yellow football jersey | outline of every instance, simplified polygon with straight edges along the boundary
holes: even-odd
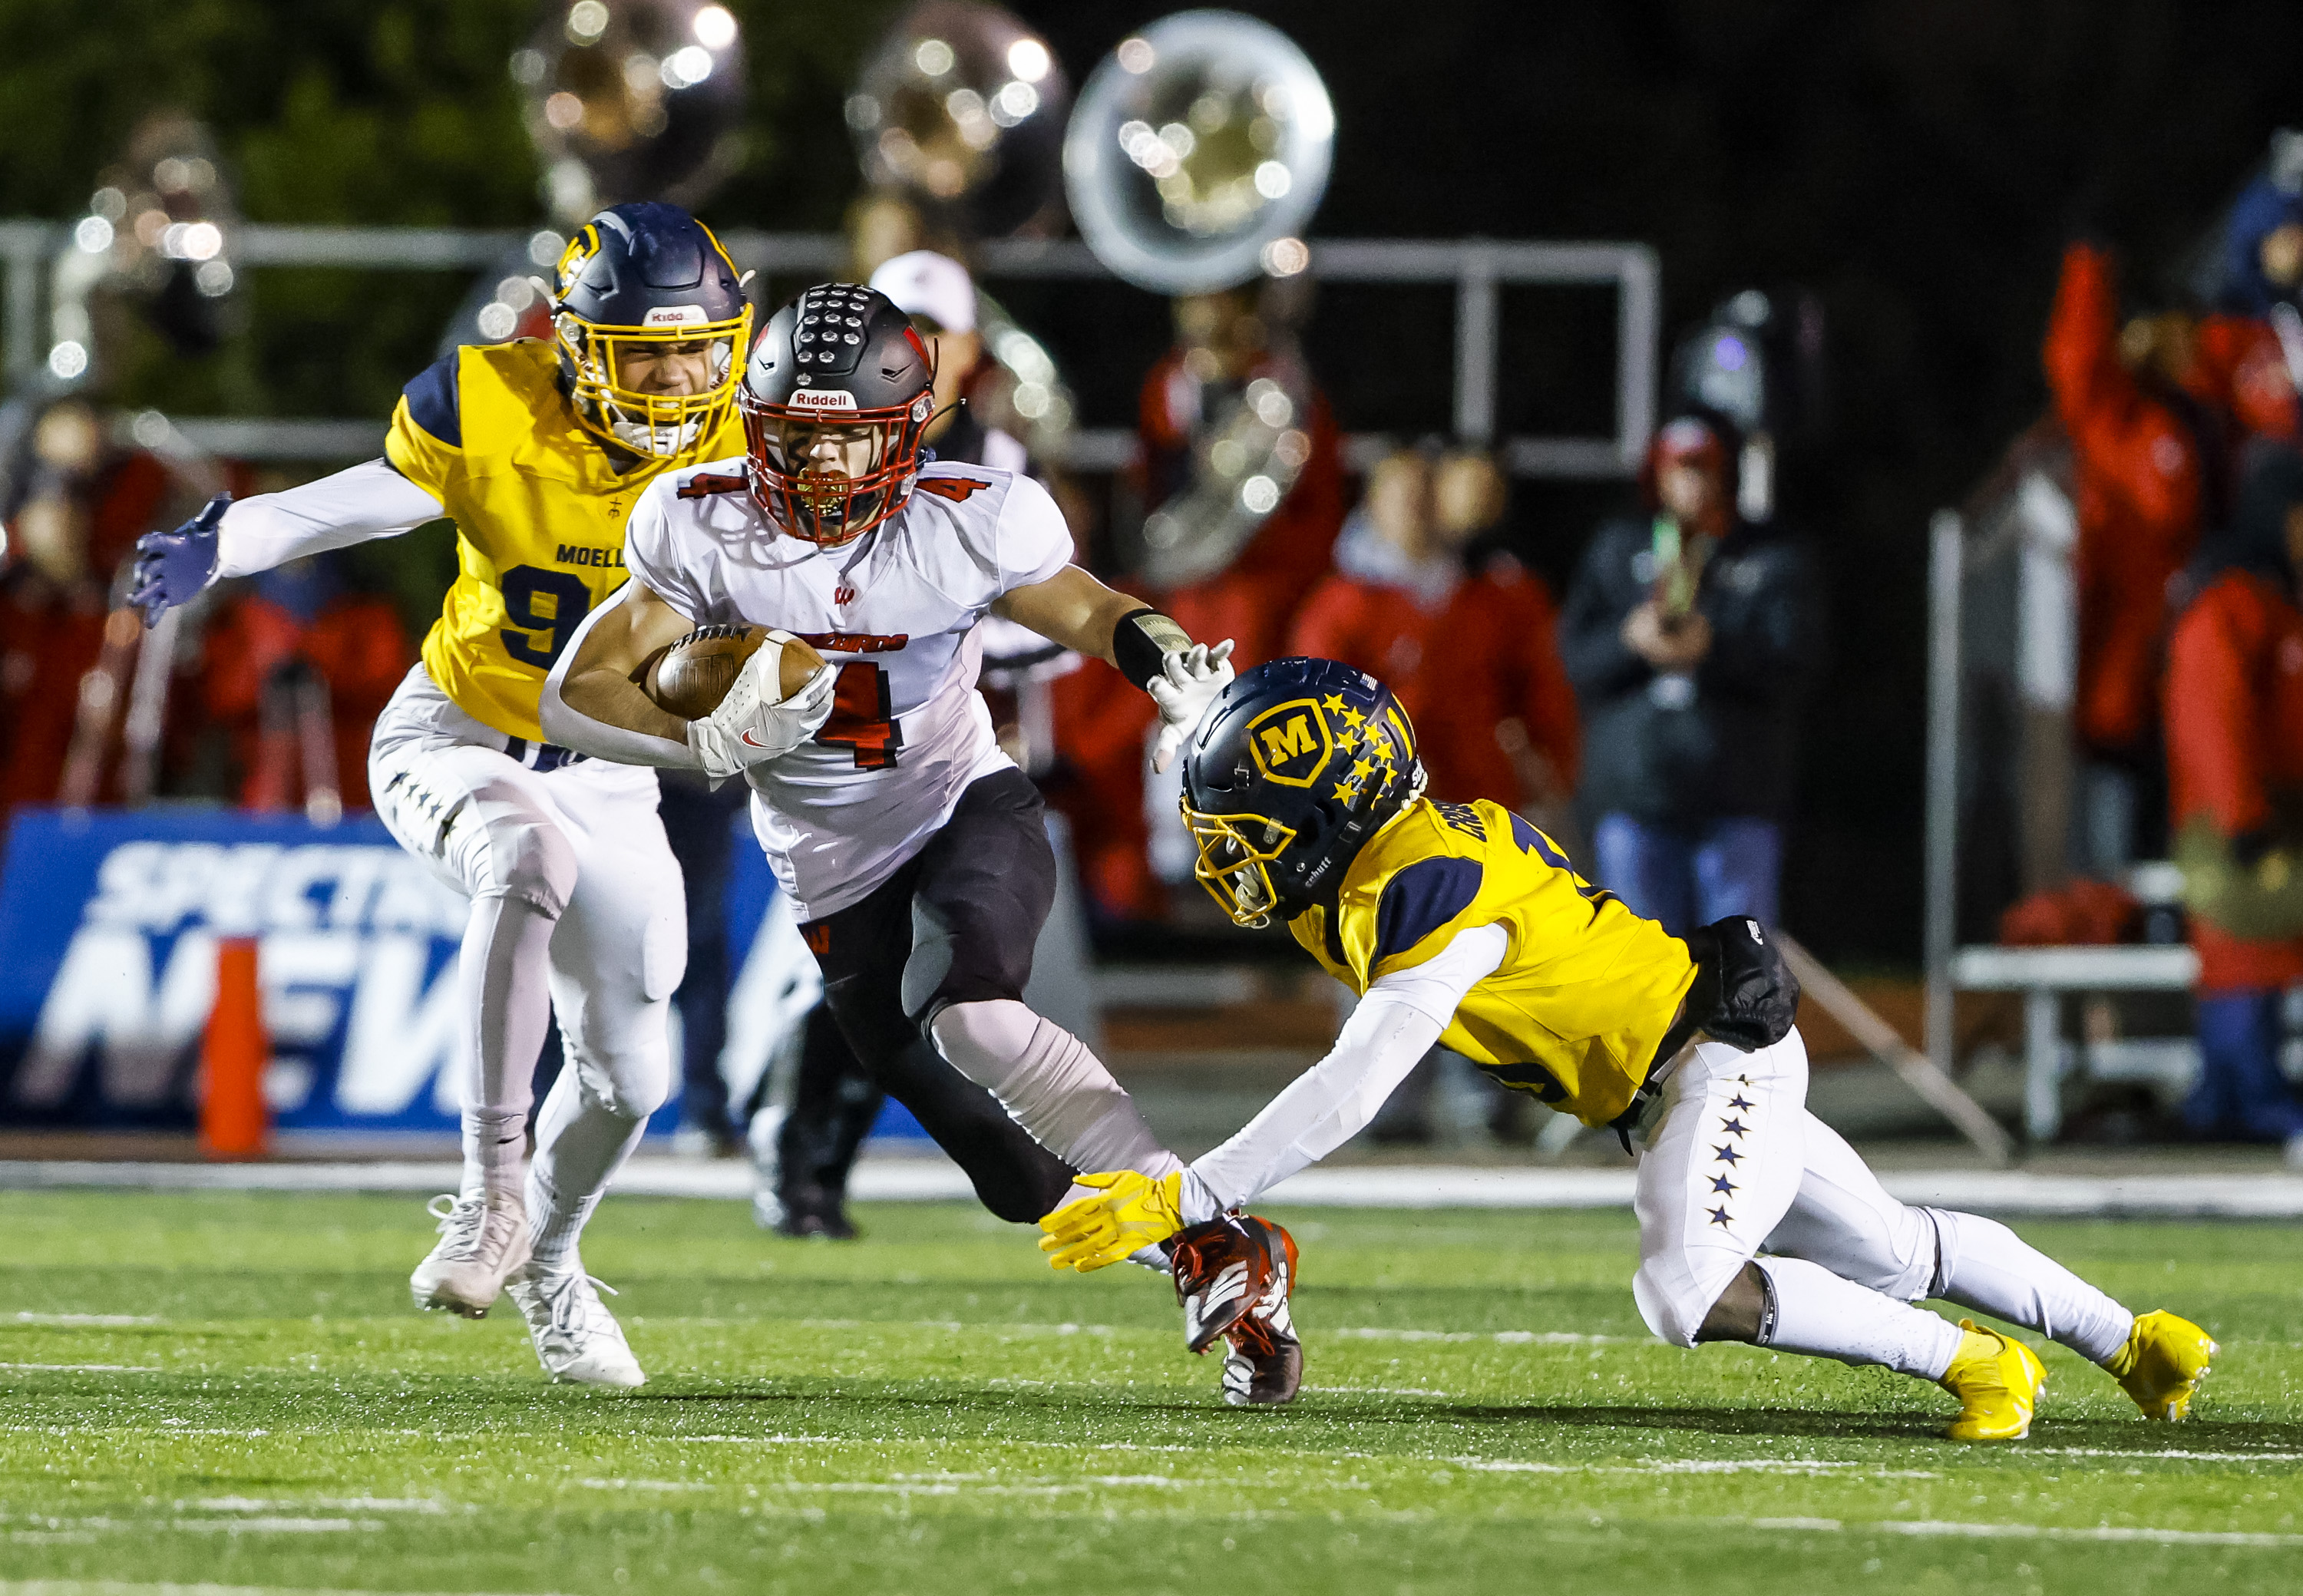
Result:
[[[425,665],[437,685],[464,711],[509,736],[543,741],[536,712],[541,685],[581,618],[627,580],[623,554],[627,516],[643,489],[665,469],[744,453],[743,427],[731,409],[724,423],[678,457],[643,457],[620,472],[599,442],[581,429],[559,386],[556,351],[548,341],[522,340],[502,344],[462,347],[409,383],[394,413],[385,449],[391,465],[440,500],[458,528],[459,574],[421,650]]]
[[[1496,803],[1447,804],[1426,798],[1409,805],[1363,846],[1345,874],[1334,913],[1317,908],[1289,922],[1294,935],[1332,974],[1361,995],[1380,976],[1417,967],[1440,953],[1460,931],[1495,924],[1506,931],[1510,947],[1501,966],[1468,992],[1440,1040],[1495,1077],[1590,1124],[1605,1125],[1628,1107],[1695,975],[1687,945],[1575,874],[1563,852],[1536,828]]]

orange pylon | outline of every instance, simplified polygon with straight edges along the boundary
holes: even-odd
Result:
[[[256,940],[240,936],[218,941],[216,993],[205,1035],[202,1054],[203,1088],[200,1103],[200,1145],[210,1159],[255,1159],[268,1153],[269,1119],[262,1085],[270,1050],[262,1018]]]

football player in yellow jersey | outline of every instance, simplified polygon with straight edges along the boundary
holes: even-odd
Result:
[[[1042,1220],[1054,1266],[1094,1269],[1226,1215],[1349,1140],[1435,1042],[1586,1123],[1616,1128],[1634,1159],[1641,1255],[1632,1295],[1649,1329],[1676,1345],[1729,1339],[1895,1370],[1941,1382],[1962,1401],[1953,1438],[2006,1440],[2026,1433],[2045,1372],[2028,1346],[1913,1306],[1931,1296],[1976,1308],[2046,1335],[2105,1367],[2152,1419],[2183,1417],[2216,1347],[2199,1327],[2164,1312],[2137,1316],[1988,1219],[1893,1200],[1846,1142],[1805,1110],[1807,1057],[1794,1025],[1798,988],[1757,921],[1731,917],[1681,941],[1581,877],[1546,836],[1498,804],[1428,799],[1408,719],[1381,682],[1338,662],[1295,658],[1243,673],[1211,706],[1187,745],[1183,810],[1199,846],[1198,876],[1238,924],[1261,926],[1277,916],[1328,971],[1362,997],[1331,1051],[1229,1141],[1163,1181],[1129,1171],[1081,1176],[1100,1190]],[[1241,1297],[1271,1290],[1245,1247]]]
[[[396,839],[472,899],[459,971],[472,1077],[464,1097],[462,1191],[434,1204],[442,1239],[410,1278],[417,1305],[478,1318],[507,1287],[528,1322],[540,1362],[553,1379],[628,1388],[645,1377],[582,1268],[576,1240],[600,1194],[670,1090],[666,1006],[687,961],[682,882],[659,818],[654,771],[583,758],[545,742],[536,720],[539,688],[580,620],[622,585],[625,518],[639,493],[666,469],[743,452],[733,399],[752,321],[737,269],[713,233],[675,206],[628,203],[598,213],[571,241],[556,272],[553,338],[460,348],[409,384],[391,421],[384,458],[291,490],[231,503],[221,496],[183,528],[143,539],[134,594],[151,621],[212,581],[451,517],[458,527],[459,573],[416,665],[375,724],[368,774],[380,816]],[[541,1112],[533,1170],[522,1170],[532,1073],[555,1006],[569,1062]]]

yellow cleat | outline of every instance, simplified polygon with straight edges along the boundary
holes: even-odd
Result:
[[[1978,1329],[1971,1320],[1961,1320],[1961,1344],[1939,1383],[1961,1401],[1962,1410],[1945,1432],[1951,1440],[1964,1441],[2017,1440],[2027,1436],[2039,1394],[2046,1383],[2046,1372],[2037,1357],[2023,1344],[1990,1330]]]
[[[2163,1310],[2138,1316],[2123,1348],[2104,1365],[2150,1420],[2173,1422],[2186,1417],[2219,1347],[2199,1326]]]

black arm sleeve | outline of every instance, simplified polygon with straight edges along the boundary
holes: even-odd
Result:
[[[1127,680],[1147,689],[1150,682],[1161,675],[1166,655],[1192,646],[1192,639],[1171,617],[1148,606],[1123,616],[1115,626],[1111,652],[1118,667]]]

